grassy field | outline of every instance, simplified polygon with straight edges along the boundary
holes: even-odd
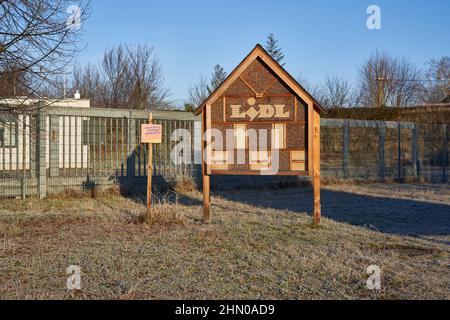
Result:
[[[207,226],[201,223],[201,193],[190,192],[180,201],[185,204],[159,206],[153,225],[144,224],[145,208],[139,202],[114,195],[100,196],[96,199],[57,198],[44,200],[0,200],[0,299],[7,299],[292,299],[450,299],[450,246],[445,237],[439,239],[412,237],[378,232],[325,218],[320,228],[313,228],[309,217],[304,213],[249,204],[216,195],[212,200],[213,223]],[[82,270],[82,291],[75,294],[66,291],[66,267],[77,264]],[[294,189],[263,190],[252,193],[253,198],[285,202],[288,197],[305,191]],[[379,265],[382,272],[382,291],[370,291],[366,287],[368,265]],[[233,191],[235,196],[244,197],[246,192]]]

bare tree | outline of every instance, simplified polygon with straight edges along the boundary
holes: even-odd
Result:
[[[23,85],[29,83],[29,81],[26,72],[21,71],[23,67],[19,61],[13,63],[9,64],[11,65],[4,64],[2,72],[0,74],[0,97],[13,97],[18,95],[22,96],[27,94],[27,86]]]
[[[154,53],[154,48],[147,45],[139,45],[134,47],[127,47],[127,50],[129,58],[128,77],[131,84],[130,100],[129,103],[139,109],[165,109],[171,106],[168,100],[169,90],[165,87],[162,72],[161,63]]]
[[[92,107],[100,107],[105,105],[106,89],[101,77],[100,73],[97,67],[89,63],[87,66],[83,68],[75,67],[72,80],[73,82],[72,87],[78,90],[82,97],[89,97]]]
[[[354,90],[353,86],[346,80],[342,78],[335,76],[327,76],[323,85],[323,105],[329,108],[352,107],[356,106],[358,103],[357,95]]]
[[[166,109],[170,107],[171,103],[168,99],[169,95],[169,91],[164,85],[164,79],[162,72],[161,64],[152,47],[148,45],[142,45],[130,46],[122,44],[119,46],[105,50],[100,69],[90,65],[84,68],[79,68],[74,70],[73,79],[74,87],[79,90],[82,96],[91,99],[93,105],[97,107],[119,108],[126,109],[142,109],[146,110],[161,109]]]
[[[188,95],[189,93],[188,101],[185,103],[188,105],[197,107],[201,105],[208,97],[210,93],[208,89],[208,79],[205,77],[201,76],[196,84],[195,84],[189,88],[189,89]]]
[[[362,95],[362,102],[364,106],[379,107],[386,106],[390,96],[392,96],[392,82],[386,80],[395,78],[396,61],[387,54],[385,53],[381,53],[377,51],[368,59],[360,69],[360,75],[359,82]]]
[[[362,96],[362,101],[363,105],[372,107],[393,106],[406,106],[417,102],[421,94],[420,71],[417,67],[404,58],[402,59],[395,58],[387,53],[376,51],[362,66],[360,69],[359,83]]]
[[[13,104],[8,102],[4,99],[0,101],[0,111],[5,113],[14,114],[29,109],[35,109],[35,106],[24,106],[23,101],[30,97],[43,98],[42,92],[51,85],[58,85],[59,81],[54,80],[62,74],[67,66],[72,60],[75,54],[79,51],[80,27],[89,14],[90,0],[80,0],[76,1],[62,0],[1,0],[0,5],[0,77],[2,81],[2,98],[14,98],[19,94],[25,96]]]
[[[395,70],[394,79],[390,80],[388,78],[387,81],[392,81],[392,95],[390,98],[390,104],[396,107],[407,106],[415,104],[420,100],[423,95],[424,91],[424,87],[421,81],[420,82],[422,72],[413,64],[406,59],[397,60],[397,65]]]
[[[434,59],[428,62],[428,68],[426,72],[426,76],[427,80],[426,85],[426,93],[424,102],[431,103],[439,103],[441,102],[450,95],[450,57],[443,57],[439,60]]]
[[[131,90],[130,71],[129,61],[127,55],[127,48],[123,45],[119,45],[118,47],[107,49],[104,54],[101,66],[102,66],[102,70],[105,80],[105,95],[104,100],[106,104],[105,107],[116,108],[132,108],[128,105],[129,99],[129,95]]]
[[[318,101],[321,105],[325,105],[325,96],[323,88],[321,85],[311,83],[311,82],[302,75],[299,75],[296,80],[302,87]]]

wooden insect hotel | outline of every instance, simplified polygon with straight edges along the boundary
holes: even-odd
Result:
[[[313,176],[314,200],[314,223],[319,224],[321,215],[320,194],[320,114],[325,110],[288,72],[267,53],[261,45],[257,45],[223,82],[198,108],[195,113],[202,116],[202,128],[203,138],[202,147],[203,159],[202,164],[203,186],[203,216],[205,224],[210,222],[210,175],[267,175],[290,176]]]

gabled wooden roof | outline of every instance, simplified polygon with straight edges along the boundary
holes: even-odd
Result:
[[[212,92],[210,96],[194,111],[195,115],[200,114],[203,109],[207,104],[211,104],[215,102],[229,87],[247,68],[253,61],[259,58],[294,92],[305,101],[312,100],[313,105],[320,110],[320,112],[326,113],[326,111],[316,99],[293,78],[278,62],[274,60],[268,52],[258,43],[255,47],[242,61],[228,76],[216,90]]]

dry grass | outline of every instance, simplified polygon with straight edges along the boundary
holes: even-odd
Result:
[[[101,198],[111,196],[120,196],[120,191],[118,186],[114,186],[102,191],[98,191],[94,188],[85,190],[78,190],[71,188],[64,189],[63,191],[57,193],[49,194],[48,199],[54,199],[59,200],[64,199],[87,198],[87,197],[91,198],[95,198],[99,197]]]
[[[118,196],[111,195],[105,198],[61,199],[15,201],[0,201],[0,299],[167,299],[423,299],[448,299],[450,284],[450,254],[448,245],[419,239],[379,233],[325,219],[320,228],[311,228],[310,219],[307,215],[288,211],[262,208],[213,197],[213,224],[204,226],[201,222],[201,207],[163,204],[154,211],[158,218],[150,225],[141,223],[147,211],[143,205]],[[74,296],[65,291],[66,267],[75,264],[82,268],[82,291]],[[370,291],[365,287],[367,266],[377,264],[382,268],[382,290],[378,292]],[[201,193],[192,192],[187,195],[195,202],[201,199]],[[275,198],[285,191],[270,191]]]
[[[160,203],[154,204],[150,210],[146,210],[145,215],[144,213],[143,223],[147,225],[152,227],[157,226],[164,226],[183,225],[184,221],[182,214],[178,209],[177,206],[170,205],[169,203],[164,202]]]
[[[388,183],[358,183],[354,181],[349,182],[339,181],[325,184],[325,189],[338,191],[345,190],[354,194],[378,196],[386,198],[397,199],[404,199],[423,200],[429,202],[450,204],[450,188],[448,184],[416,184],[412,183],[408,184],[404,184],[396,183],[392,181]]]
[[[193,192],[194,192],[199,189],[194,180],[191,176],[187,176],[177,175],[175,179],[174,183],[173,183],[175,191],[180,193]]]
[[[321,178],[321,182],[322,186],[349,186],[370,185],[379,182],[379,179],[353,178],[349,178],[345,179],[334,176],[322,176]],[[391,184],[395,183],[394,179],[385,179],[384,184]]]

